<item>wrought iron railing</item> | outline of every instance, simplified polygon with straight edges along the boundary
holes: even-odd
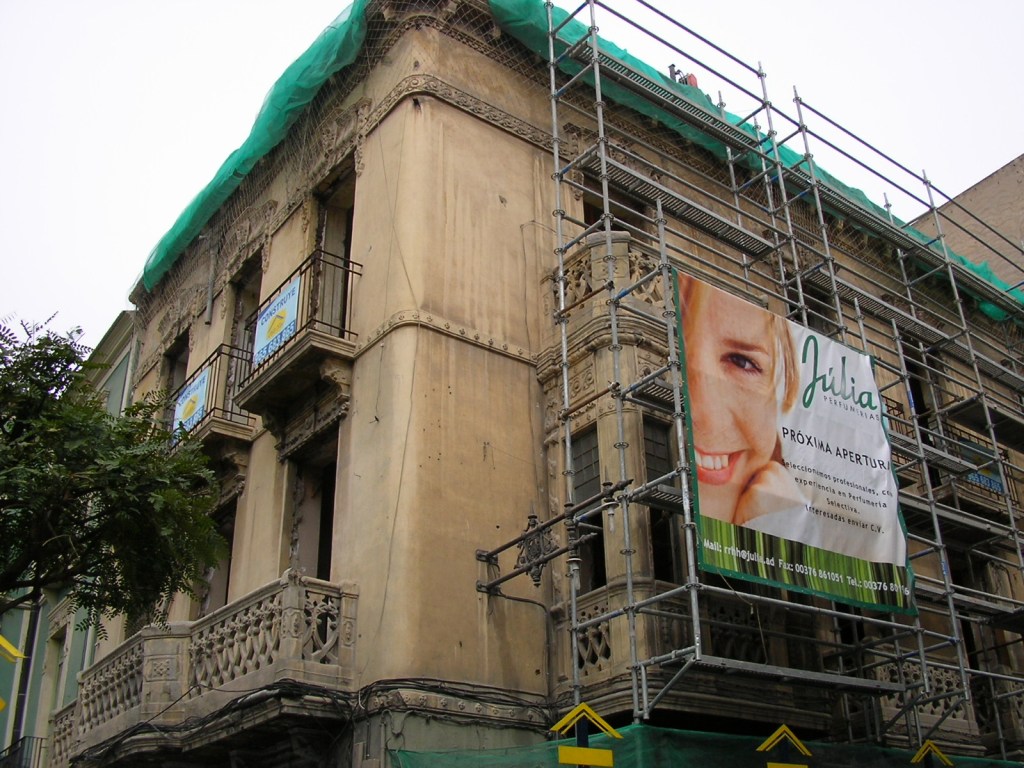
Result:
[[[239,383],[243,386],[275,360],[307,331],[315,331],[331,337],[349,339],[355,337],[350,329],[353,277],[360,274],[362,265],[318,248],[263,302],[246,324],[243,353],[251,361],[251,368],[246,377]]]
[[[959,442],[961,455],[967,460],[978,466],[978,470],[957,476],[955,480],[963,485],[967,486],[970,490],[995,501],[1007,496],[1016,504],[1018,495],[1015,483],[1006,481],[1000,473],[998,464],[1008,462],[1008,453],[1001,448],[994,452],[992,448],[983,444],[983,438],[951,424],[947,424],[944,429],[946,436]]]
[[[41,768],[45,751],[45,740],[37,737],[23,737],[0,753],[0,768]]]
[[[937,477],[956,484],[963,489],[995,502],[1001,502],[1007,496],[1016,504],[1018,500],[1018,493],[1014,476],[1009,467],[1007,451],[1001,448],[994,451],[985,438],[948,422],[943,423],[941,433],[931,429],[920,428],[922,439],[932,447],[952,457],[954,463],[945,467],[938,461],[938,468],[941,472]],[[890,436],[899,435],[912,440],[916,439],[912,423],[906,418],[904,405],[899,401],[883,395]],[[898,464],[905,464],[910,461],[898,451],[894,451],[893,460]],[[977,467],[968,471],[956,471],[955,462],[962,462],[962,467]],[[1004,468],[1003,475],[998,471],[1000,462]]]
[[[172,396],[170,413],[168,419],[173,429],[183,429],[188,432],[193,432],[212,419],[219,419],[243,427],[255,426],[255,418],[235,404],[235,397],[241,382],[248,377],[251,369],[251,357],[239,348],[223,343],[207,358]]]

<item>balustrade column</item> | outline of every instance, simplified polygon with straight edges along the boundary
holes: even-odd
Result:
[[[281,579],[282,591],[280,603],[281,607],[280,648],[279,658],[288,663],[298,664],[303,658],[303,650],[306,629],[305,604],[305,589],[300,580],[300,574],[296,571],[289,569]]]
[[[189,658],[190,624],[173,624],[165,627],[153,626],[144,627],[141,632],[143,645],[143,679],[140,714],[143,721],[149,721],[155,717],[158,723],[176,723],[184,719],[185,696],[190,685],[189,676]]]

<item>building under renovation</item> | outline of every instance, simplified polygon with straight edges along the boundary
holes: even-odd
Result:
[[[285,766],[558,765],[554,724],[585,702],[624,738],[593,737],[620,765],[765,764],[764,740],[785,724],[821,765],[903,765],[929,740],[952,759],[1019,760],[1024,746],[1024,588],[1020,525],[1024,440],[1024,273],[1019,242],[995,237],[1001,277],[949,246],[944,195],[799,99],[769,95],[764,75],[644,2],[645,21],[587,1],[572,16],[535,0],[357,0],[276,83],[251,135],[157,246],[134,293],[133,392],[175,391],[173,421],[201,439],[221,480],[220,526],[232,555],[210,574],[201,601],[178,600],[162,627],[114,622],[78,678],[76,699],[52,713],[47,731],[49,766]],[[822,158],[838,146],[916,204],[914,227],[830,173]],[[642,61],[614,44],[615,30],[648,38],[629,50],[660,52]],[[701,89],[724,81],[722,104]]]

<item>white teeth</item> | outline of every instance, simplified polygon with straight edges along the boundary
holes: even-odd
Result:
[[[715,471],[723,469],[727,467],[729,463],[729,454],[706,455],[699,452],[695,452],[698,465],[702,468],[709,470]]]

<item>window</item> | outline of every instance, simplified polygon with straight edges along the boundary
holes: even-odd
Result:
[[[573,463],[573,480],[574,498],[577,503],[601,492],[601,484],[597,428],[592,428],[573,439],[572,447]],[[580,531],[581,536],[596,533],[594,537],[590,539],[580,547],[580,591],[585,593],[606,585],[607,581],[604,547],[603,514],[596,514],[586,520]]]
[[[933,367],[938,365],[937,359],[931,355],[923,356],[915,349],[907,345],[903,345],[904,360],[908,376],[907,387],[914,418],[921,436],[921,442],[944,453],[950,453],[950,445],[941,435],[939,423],[935,416],[939,404],[936,397],[935,374]],[[943,484],[943,479],[937,467],[932,463],[926,463],[929,481],[934,488]]]
[[[245,329],[250,320],[260,305],[260,297],[262,277],[261,256],[258,252],[256,255],[247,260],[232,283],[234,296],[234,302],[232,322],[232,345],[241,348],[246,348]]]
[[[187,377],[189,353],[188,334],[187,331],[179,336],[166,352],[164,358],[164,377],[165,387],[168,392],[173,393],[180,389]]]
[[[293,565],[306,575],[325,581],[330,581],[333,542],[337,464],[335,460],[336,440],[330,440],[323,445],[315,457],[308,455],[295,461],[295,481],[293,493],[293,517],[290,559]]]
[[[99,388],[106,395],[105,404],[107,412],[112,415],[119,415],[124,407],[127,385],[129,361],[129,355],[125,354],[117,364],[110,371]]]
[[[208,571],[206,577],[207,587],[205,596],[198,615],[203,616],[213,612],[227,604],[228,600],[230,584],[230,576],[233,554],[233,541],[237,507],[237,497],[215,514],[214,519],[218,532],[226,541],[228,550],[224,559],[213,568]]]
[[[828,291],[817,283],[812,283],[809,279],[805,279],[801,285],[803,300],[806,311],[806,327],[826,336],[831,336],[840,329],[835,319],[836,315],[835,306]],[[800,310],[799,294],[794,285],[790,285],[788,291],[790,303],[790,316],[796,323],[803,323],[803,316]]]
[[[319,276],[320,282],[318,299],[319,321],[340,331],[347,330],[351,280],[352,238],[354,222],[354,174],[346,174],[336,181],[319,199],[319,216],[317,234],[317,246],[323,266]]]
[[[681,564],[678,552],[679,544],[678,528],[676,517],[671,511],[652,507],[650,513],[651,556],[654,577],[659,580],[674,582],[681,581]],[[653,419],[644,419],[643,425],[646,474],[646,481],[650,482],[664,476],[673,470],[676,464],[673,458],[672,441],[673,430],[671,426]]]
[[[634,230],[644,232],[652,230],[645,217],[645,206],[631,197],[616,190],[609,190],[609,210],[615,218],[612,230]],[[584,224],[590,226],[600,221],[604,212],[603,202],[598,196],[586,195],[583,201],[583,214]]]
[[[353,197],[354,189],[351,184],[344,184],[332,189],[329,196],[321,199],[318,227],[318,246],[329,253],[347,260],[351,257],[351,237],[354,213]]]

